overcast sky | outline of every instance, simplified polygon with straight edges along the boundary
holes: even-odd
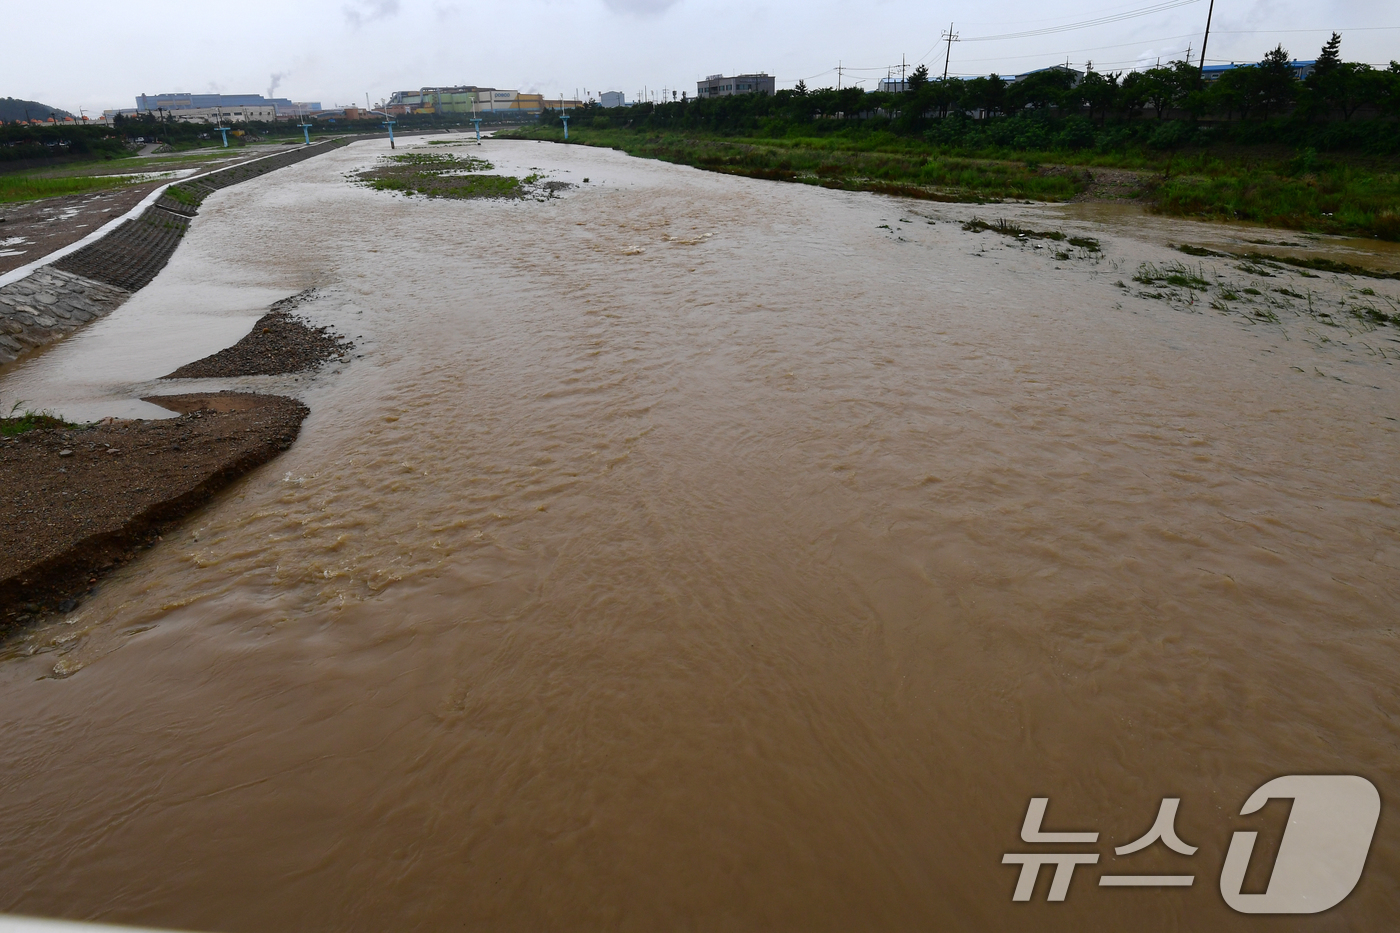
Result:
[[[1065,26],[1169,3],[1149,0],[999,0],[971,3],[936,0],[546,0],[488,3],[459,0],[243,0],[237,3],[158,0],[57,0],[22,3],[6,0],[0,15],[7,37],[0,60],[0,96],[27,98],[69,110],[132,107],[137,93],[188,92],[266,93],[333,106],[427,85],[463,83],[557,94],[623,90],[630,101],[644,86],[695,92],[695,81],[708,74],[762,71],[776,75],[781,89],[802,78],[812,87],[835,85],[838,61],[851,70],[842,80],[871,89],[889,66],[925,60],[936,75],[944,68],[941,35],[951,21],[962,40],[953,44],[951,74],[1009,74],[1068,60],[1079,68],[1089,59],[1102,70],[1125,69],[1182,56],[1189,45],[1197,58],[1209,0],[1194,0],[1144,16],[1024,38],[985,38]],[[1207,58],[1214,61],[1255,60],[1279,41],[1297,58],[1313,59],[1331,29],[1342,31],[1344,58],[1380,64],[1400,57],[1400,27],[1400,13],[1397,0],[1217,0]]]

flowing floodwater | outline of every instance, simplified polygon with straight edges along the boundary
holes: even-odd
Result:
[[[1139,262],[1169,260],[1151,219],[1100,226],[1035,207],[975,209],[1099,236],[1105,253],[1070,257],[959,227],[974,209],[740,179],[581,148],[492,140],[481,150],[505,172],[543,171],[579,186],[548,202],[427,201],[356,188],[343,177],[383,154],[385,142],[357,144],[212,195],[166,271],[117,313],[0,378],[0,398],[25,397],[80,417],[130,411],[138,395],[188,388],[148,381],[233,340],[275,299],[316,287],[304,314],[356,340],[358,358],[314,378],[229,382],[298,393],[313,409],[298,442],[110,579],[70,618],[15,641],[0,668],[0,909],[204,930],[1229,929],[1257,926],[1224,905],[1217,882],[1231,831],[1256,828],[1275,849],[1287,809],[1237,816],[1252,790],[1279,774],[1361,774],[1398,802],[1400,602],[1400,332],[1282,317],[1274,323],[1137,296],[1126,284]],[[1030,904],[1011,903],[1029,798],[1050,797],[1046,829],[1100,832],[1064,903],[1046,903],[1047,869]],[[1272,918],[1269,929],[1376,929],[1400,916],[1400,829],[1385,808],[1361,883],[1342,905],[1317,917]],[[1111,852],[1147,831],[1164,796],[1181,798],[1176,829],[1197,854]],[[1104,871],[1194,874],[1189,889],[1099,888]]]

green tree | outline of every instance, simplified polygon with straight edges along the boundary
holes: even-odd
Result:
[[[1145,72],[1131,72],[1122,79],[1117,100],[1118,107],[1130,118],[1140,115],[1143,108],[1147,105],[1150,88],[1149,78]]]
[[[941,79],[928,83],[930,103],[938,107],[940,117],[946,116],[949,108],[958,103],[963,95],[962,80],[949,78],[951,79]]]
[[[1333,31],[1329,40],[1324,45],[1310,73],[1299,90],[1300,109],[1307,115],[1328,118],[1336,105],[1341,87],[1346,78],[1342,71],[1342,62],[1340,56],[1341,35]]]
[[[1041,110],[1062,107],[1067,93],[1072,90],[1076,82],[1076,75],[1064,66],[1053,66],[1030,74],[1007,87],[1007,105],[1010,110],[1018,110],[1028,107]]]
[[[1242,121],[1247,119],[1255,104],[1258,67],[1251,65],[1225,70],[1209,89],[1210,110],[1215,113],[1225,115],[1228,120],[1238,112]]]
[[[966,109],[978,109],[989,115],[1005,112],[1007,83],[997,73],[984,78],[976,78],[965,83],[962,101]]]
[[[1298,82],[1293,70],[1289,54],[1280,44],[1266,55],[1259,65],[1254,88],[1257,103],[1266,119],[1270,111],[1282,110],[1288,107],[1296,97]]]
[[[1163,118],[1164,111],[1175,105],[1181,95],[1175,75],[1171,68],[1154,67],[1142,73],[1142,79],[1139,83],[1139,92],[1144,102],[1153,108],[1159,121]]]
[[[1090,62],[1086,67],[1086,72],[1077,89],[1082,99],[1089,109],[1090,120],[1094,118],[1095,112],[1100,115],[1100,123],[1104,121],[1117,100],[1120,92],[1119,81],[1120,73],[1105,75],[1096,72]]]
[[[908,77],[906,83],[906,91],[916,94],[929,83],[929,75],[927,67],[921,63]]]

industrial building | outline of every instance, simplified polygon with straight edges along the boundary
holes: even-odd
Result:
[[[582,105],[580,101],[565,99],[547,99],[541,94],[524,93],[516,90],[463,85],[448,87],[426,87],[411,91],[396,91],[390,97],[385,110],[391,113],[410,114],[446,114],[463,115],[499,113],[504,114],[516,113],[537,115],[544,109],[572,109]]]
[[[268,98],[258,94],[194,94],[178,92],[152,95],[142,94],[136,97],[136,113],[156,113],[207,109],[226,112],[248,108],[272,108],[278,116],[298,116],[322,109],[320,102],[296,102],[283,98]]]
[[[1237,64],[1233,62],[1229,64],[1211,65],[1206,66],[1201,70],[1203,80],[1209,84],[1217,80],[1226,72],[1243,67],[1250,67],[1258,64],[1252,62]],[[1311,75],[1316,64],[1315,60],[1304,61],[1294,60],[1289,63],[1290,69],[1297,80],[1302,81]]]
[[[619,91],[601,92],[600,99],[600,105],[605,108],[614,108],[627,106],[624,93]]]
[[[772,95],[776,92],[776,78],[765,73],[740,75],[731,77],[720,75],[712,75],[697,84],[697,97],[702,98],[754,93]]]
[[[252,121],[272,122],[278,118],[277,109],[269,105],[247,105],[229,108],[218,107],[208,108],[193,108],[170,110],[164,116],[172,122],[219,124],[217,123],[236,123]]]

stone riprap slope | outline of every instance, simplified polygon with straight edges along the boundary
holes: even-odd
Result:
[[[126,221],[111,233],[96,242],[57,261],[51,268],[68,272],[123,289],[129,293],[137,291],[151,282],[168,261],[188,227],[190,220],[189,216],[173,213],[153,205],[136,219]]]
[[[43,346],[86,324],[111,312],[129,297],[130,291],[47,266],[0,290],[0,365],[11,362],[30,350]]]
[[[55,341],[80,326],[112,312],[135,292],[153,280],[174,253],[202,201],[214,191],[260,176],[346,144],[348,140],[338,139],[298,148],[232,167],[172,187],[138,217],[127,221],[102,238],[0,290],[0,366],[13,362],[32,350]]]

